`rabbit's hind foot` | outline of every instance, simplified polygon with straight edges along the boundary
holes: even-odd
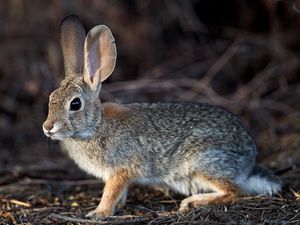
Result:
[[[214,192],[207,193],[203,193],[195,194],[184,199],[182,201],[180,205],[179,212],[185,212],[189,211],[190,208],[196,208],[200,206],[205,206],[217,204],[221,204],[232,203],[236,198],[239,195],[240,191],[237,185],[229,181],[221,180],[217,180],[219,179],[214,180],[209,178],[205,178],[207,183],[212,188],[210,189]],[[201,176],[201,179],[203,179],[203,176]]]

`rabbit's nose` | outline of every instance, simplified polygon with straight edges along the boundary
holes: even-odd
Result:
[[[43,131],[44,129],[45,133],[49,133],[52,128],[53,128],[54,124],[52,121],[45,121],[43,125]]]

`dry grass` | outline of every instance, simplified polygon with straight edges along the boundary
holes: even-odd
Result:
[[[4,186],[0,189],[5,191],[5,197],[1,196],[1,206],[2,204],[1,216],[5,221],[15,223],[25,223],[29,221],[39,224],[49,224],[66,222],[83,223],[112,224],[217,224],[299,224],[300,220],[299,201],[295,200],[296,196],[289,198],[281,196],[275,197],[266,197],[262,196],[241,198],[231,205],[222,205],[207,207],[203,207],[192,210],[186,214],[178,214],[177,209],[182,196],[170,195],[166,195],[160,191],[147,188],[132,187],[130,193],[127,205],[124,209],[118,210],[115,216],[110,217],[103,221],[98,221],[90,219],[86,219],[84,215],[89,211],[93,209],[99,200],[98,196],[99,185],[97,180],[74,180],[70,181],[66,180],[60,181],[54,180],[32,179],[25,178],[16,183]],[[23,201],[15,200],[19,196],[28,196]]]

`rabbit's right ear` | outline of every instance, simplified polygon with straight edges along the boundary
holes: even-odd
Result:
[[[89,31],[86,38],[84,46],[84,75],[83,77],[85,82],[89,85],[91,89],[97,93],[100,92],[101,82],[105,80],[110,76],[114,69],[117,55],[116,50],[115,40],[110,30],[107,26],[103,25],[98,25]]]
[[[63,53],[65,73],[65,77],[69,77],[78,75],[82,75],[83,65],[83,49],[85,37],[85,31],[82,24],[80,20],[77,16],[72,15],[67,17],[62,21],[61,28],[61,45]]]

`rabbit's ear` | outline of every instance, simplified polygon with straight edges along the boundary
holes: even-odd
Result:
[[[83,63],[83,51],[85,36],[85,31],[82,24],[80,20],[77,16],[72,15],[65,18],[62,23],[61,28],[61,43],[63,54],[64,61],[65,75],[67,77],[78,75],[82,75]]]
[[[117,55],[116,50],[115,40],[110,30],[107,26],[103,25],[99,25],[90,30],[86,38],[84,46],[84,81],[90,86],[92,90],[96,91],[100,89],[101,82],[105,80],[110,76],[114,69],[116,63],[116,59]]]

